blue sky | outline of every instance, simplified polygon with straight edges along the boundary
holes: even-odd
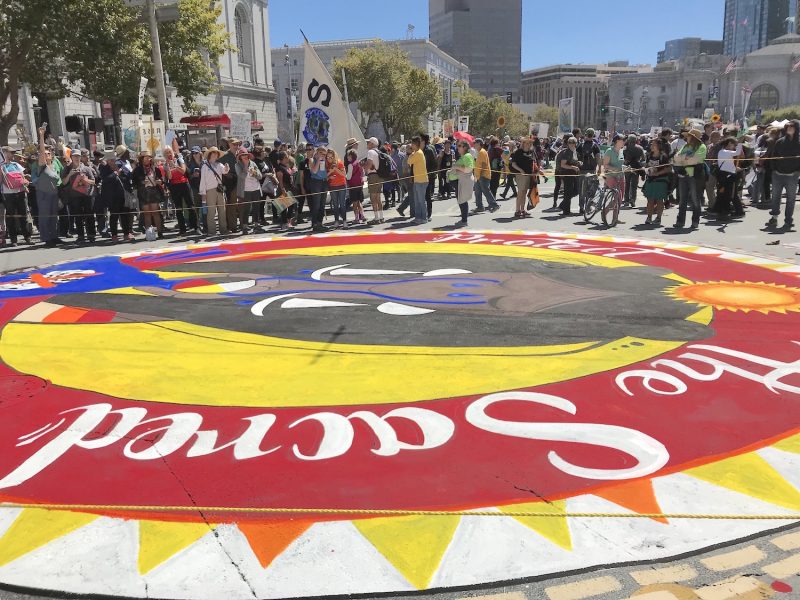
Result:
[[[705,39],[722,39],[724,0],[574,0],[570,2],[523,0],[523,24],[522,69],[557,63],[603,63],[612,60],[629,60],[633,63],[655,63],[657,52],[662,49],[666,40],[684,37],[701,37]],[[398,39],[405,37],[408,23],[415,26],[414,37],[428,37],[428,0],[380,0],[322,3],[318,0],[271,0],[269,4],[271,46],[296,45],[302,42],[301,27],[311,41],[369,38]],[[371,10],[365,14],[364,6],[372,6]]]

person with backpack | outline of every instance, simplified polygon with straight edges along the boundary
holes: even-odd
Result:
[[[363,188],[363,171],[356,149],[349,149],[346,155],[346,177],[349,199],[354,215],[354,223],[362,224],[366,224],[366,220],[362,204],[364,199]]]
[[[599,146],[595,140],[596,133],[594,129],[588,128],[585,133],[585,137],[577,148],[578,158],[580,165],[580,172],[584,177],[580,178],[579,195],[579,207],[581,214],[588,196],[595,192],[599,184],[598,173],[601,152]]]
[[[795,205],[800,175],[800,121],[792,120],[784,127],[783,134],[775,143],[771,153],[772,163],[772,202],[769,221],[766,223],[766,227],[773,228],[777,226],[777,218],[780,214],[781,194],[785,189],[786,195],[786,203],[784,215],[784,229],[789,230],[793,224],[793,213]]]
[[[429,135],[424,133],[419,134],[423,145],[422,150],[425,157],[426,169],[429,184],[426,189],[425,198],[427,210],[427,219],[429,220],[432,216],[432,199],[435,187],[437,176],[437,153],[435,147],[431,144]]]
[[[222,177],[229,169],[228,165],[218,162],[221,152],[215,145],[206,150],[202,168],[199,189],[203,205],[207,207],[207,225],[208,235],[217,236],[217,216],[219,223],[219,229],[224,236],[228,233],[227,221],[225,211],[225,188],[222,182]]]
[[[698,181],[704,182],[705,160],[707,153],[707,146],[701,142],[702,131],[693,128],[686,134],[686,142],[674,156],[673,161],[678,173],[678,190],[679,206],[677,218],[672,229],[684,229],[686,213],[689,206],[692,211],[691,229],[698,229],[701,213],[701,203],[698,194]]]
[[[532,180],[535,175],[535,168],[536,162],[532,147],[532,141],[529,137],[521,140],[521,146],[511,155],[510,162],[510,168],[514,173],[518,191],[514,218],[523,218],[530,217],[530,213],[525,210],[529,190],[533,182]]]
[[[448,178],[448,172],[452,166],[453,162],[453,153],[451,143],[448,139],[442,140],[442,147],[437,158],[439,186],[439,197],[443,199],[449,199],[451,191],[450,182]]]
[[[364,171],[367,176],[368,190],[370,201],[373,211],[373,218],[370,222],[371,225],[379,224],[384,222],[383,211],[381,199],[383,181],[391,176],[391,171],[387,163],[389,157],[384,152],[385,158],[381,165],[381,152],[379,148],[379,142],[377,138],[372,137],[366,140],[367,146],[367,155],[364,164]],[[387,170],[390,172],[387,178]]]
[[[325,147],[319,146],[310,160],[309,165],[310,179],[305,189],[309,195],[308,200],[311,216],[311,225],[312,231],[320,233],[326,231],[323,224],[325,215],[325,211],[328,188],[328,180],[327,151]]]
[[[642,172],[643,164],[645,160],[645,152],[639,144],[636,135],[628,135],[623,151],[623,162],[626,167],[624,189],[624,196],[623,203],[627,204],[631,207],[635,207],[638,191],[639,178]]]
[[[0,186],[2,193],[2,208],[0,208],[0,243],[5,244],[6,234],[6,227],[11,246],[17,244],[18,235],[22,235],[26,244],[30,244],[30,234],[27,228],[27,216],[26,189],[28,182],[24,172],[24,167],[14,160],[14,151],[7,146],[2,149],[3,160],[0,164],[0,171],[2,175]]]
[[[562,215],[567,216],[571,214],[571,199],[578,193],[577,180],[581,164],[578,159],[577,148],[577,139],[570,136],[556,157],[557,168],[561,175],[564,197],[562,201],[558,206],[561,210]]]
[[[421,136],[414,136],[411,141],[411,151],[408,158],[408,163],[413,172],[413,202],[415,217],[413,222],[418,225],[428,223],[427,210],[426,193],[429,181],[426,166],[426,159],[422,149],[424,145]]]
[[[67,189],[67,195],[70,212],[75,221],[77,236],[77,243],[84,243],[87,239],[91,243],[95,242],[96,233],[94,213],[92,201],[96,184],[94,172],[90,167],[82,164],[80,152],[74,151],[71,156],[71,166],[64,180],[64,184]]]
[[[475,176],[474,191],[476,202],[475,214],[484,212],[483,200],[483,196],[486,196],[489,212],[492,213],[500,208],[490,188],[491,174],[491,170],[489,156],[485,146],[484,140],[478,137],[474,141],[473,147],[476,152],[476,156],[474,176]]]
[[[496,198],[503,169],[503,163],[502,148],[500,145],[499,139],[495,136],[490,136],[489,141],[489,147],[487,151],[489,158],[491,171],[490,184],[490,189],[494,197]]]

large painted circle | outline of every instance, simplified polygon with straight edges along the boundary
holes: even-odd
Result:
[[[139,524],[139,578],[147,579],[162,562],[141,564],[148,522],[163,536],[213,525],[239,532],[269,574],[295,541],[354,518],[343,514],[305,514],[300,521],[245,512],[204,515],[114,507],[187,505],[210,507],[308,507],[320,509],[455,509],[537,507],[558,511],[584,497],[603,498],[628,510],[659,513],[657,483],[692,474],[698,482],[732,481],[724,466],[779,443],[791,451],[800,421],[796,331],[800,331],[800,289],[796,267],[707,249],[584,236],[467,232],[325,236],[203,245],[85,260],[0,278],[0,389],[4,390],[0,427],[0,498],[10,501],[104,506],[67,515],[106,515],[101,522]],[[402,575],[394,587],[385,581],[341,583],[340,594],[475,583],[475,569],[441,558],[471,545],[464,532],[481,530],[455,517],[421,525],[398,519],[354,519],[357,532]],[[28,584],[24,570],[13,570],[40,547],[4,552],[10,533],[0,539],[0,581]],[[564,529],[521,519],[527,530],[564,549]],[[387,532],[416,532],[435,551],[398,547]],[[800,509],[792,482],[768,498],[780,510]],[[519,564],[520,577],[564,569],[556,560]],[[296,532],[278,552],[259,531],[287,531]],[[316,553],[298,553],[291,559],[314,580]],[[504,579],[502,567],[480,571],[477,582]],[[741,527],[716,531],[706,543],[733,538]],[[285,595],[325,594],[298,582]],[[746,481],[727,488],[764,500]],[[67,586],[65,591],[96,592],[97,586]],[[589,553],[574,564],[603,562]],[[24,516],[6,523],[12,534]]]

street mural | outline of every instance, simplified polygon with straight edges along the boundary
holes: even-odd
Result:
[[[402,233],[398,232],[230,241],[88,259],[0,277],[0,500],[11,506],[0,507],[0,585],[74,593],[166,598],[287,597],[445,589],[556,574],[578,569],[668,557],[786,525],[787,520],[688,520],[664,517],[672,513],[783,515],[800,509],[800,267],[694,246],[587,236],[481,232]],[[422,514],[378,515],[358,511],[418,511]],[[608,514],[589,520],[569,513]],[[469,516],[474,509],[502,516]]]

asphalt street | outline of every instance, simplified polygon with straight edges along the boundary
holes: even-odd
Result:
[[[640,193],[636,208],[623,208],[620,214],[620,223],[614,228],[604,227],[598,214],[592,223],[585,223],[581,215],[561,216],[559,211],[552,209],[553,178],[540,186],[542,200],[529,219],[514,219],[514,199],[500,200],[500,210],[494,213],[487,212],[469,217],[468,228],[472,230],[525,231],[550,231],[572,233],[586,233],[638,239],[653,239],[666,242],[691,243],[702,246],[732,250],[758,256],[779,258],[784,261],[795,261],[800,253],[800,235],[797,230],[769,230],[764,226],[769,217],[768,207],[749,207],[745,198],[746,217],[724,223],[704,216],[698,229],[693,231],[671,229],[678,211],[675,206],[665,211],[662,221],[665,227],[644,226],[645,216],[642,207],[645,201]],[[179,238],[176,231],[167,231],[165,240],[146,242],[141,235],[136,243],[103,240],[94,245],[69,244],[55,249],[47,249],[42,246],[19,246],[0,250],[0,272],[52,264],[79,258],[141,250],[147,248],[201,241],[206,238]],[[385,210],[386,223],[369,229],[374,230],[389,230],[418,228],[422,230],[454,230],[453,224],[460,219],[457,202],[453,198],[446,200],[435,200],[432,221],[426,225],[414,226],[408,218],[403,218],[393,209]],[[311,233],[309,224],[297,226],[290,235]],[[573,211],[577,211],[577,199],[573,199]],[[332,218],[328,216],[326,224],[332,225]],[[367,217],[371,219],[371,212],[367,207]],[[168,227],[177,227],[173,221]]]

